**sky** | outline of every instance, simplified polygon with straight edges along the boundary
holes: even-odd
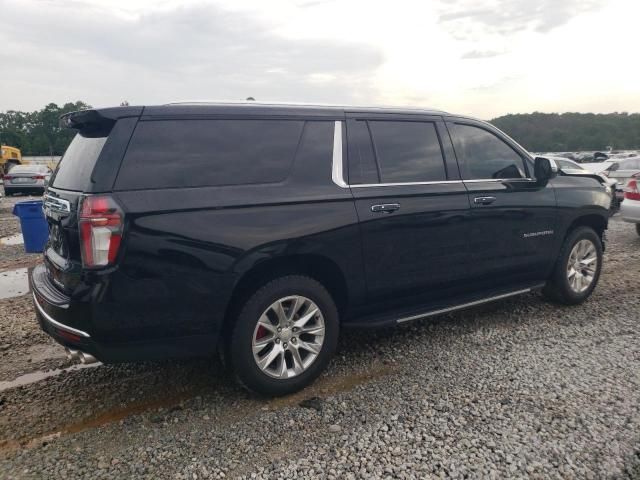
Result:
[[[506,113],[547,112],[640,112],[640,64],[637,53],[640,2],[636,0],[367,0],[212,0],[0,0],[0,110],[37,110],[48,104],[81,100],[96,107],[115,106],[126,100],[133,106],[197,100],[243,100],[250,95],[260,101],[366,105],[403,105],[432,108],[489,119]]]

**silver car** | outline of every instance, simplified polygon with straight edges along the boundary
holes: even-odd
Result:
[[[49,167],[42,165],[15,165],[3,178],[5,195],[10,196],[16,193],[23,193],[42,194],[47,186],[52,173]]]
[[[616,180],[623,189],[633,177],[640,172],[640,157],[635,157],[626,159],[614,161],[603,173],[607,175],[610,179]]]

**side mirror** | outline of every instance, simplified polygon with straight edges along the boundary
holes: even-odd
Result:
[[[534,172],[535,178],[538,184],[543,186],[547,184],[549,180],[553,178],[556,174],[558,170],[557,164],[553,161],[547,158],[541,157],[536,157],[534,161]]]

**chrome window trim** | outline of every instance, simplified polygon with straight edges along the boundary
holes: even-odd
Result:
[[[344,179],[343,162],[342,124],[342,121],[335,121],[334,128],[333,150],[332,165],[332,181],[338,186],[342,188],[349,188],[349,186]]]
[[[414,182],[386,183],[366,184],[357,184],[351,185],[346,182],[344,178],[343,141],[342,125],[343,121],[335,121],[334,126],[333,151],[332,160],[332,179],[333,183],[342,188],[362,188],[383,187],[406,186],[431,185],[448,184],[474,183],[489,182],[522,181],[536,181],[532,178],[522,178],[490,179],[448,180],[436,181]]]
[[[446,180],[442,181],[437,181],[415,182],[393,183],[362,184],[349,185],[352,188],[359,188],[382,187],[405,186],[420,185],[427,185],[450,184],[460,184],[464,182],[461,180]]]
[[[498,182],[521,181],[535,181],[535,179],[533,178],[524,177],[520,177],[518,178],[512,178],[490,179],[475,179],[463,180],[464,183],[477,183],[492,182],[496,183]]]
[[[89,334],[81,330],[76,329],[63,324],[53,319],[50,315],[46,313],[39,303],[36,297],[35,293],[33,293],[33,297],[35,305],[39,312],[44,318],[48,322],[55,326],[56,328],[67,331],[67,332],[78,335],[85,338],[90,338]]]
[[[511,292],[495,296],[489,297],[475,301],[441,309],[431,311],[399,319],[395,322],[399,324],[418,319],[458,310],[502,299],[532,291],[536,287],[532,287]]]

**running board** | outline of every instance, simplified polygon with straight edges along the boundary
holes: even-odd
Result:
[[[420,319],[467,308],[514,296],[530,292],[540,287],[536,286],[507,293],[478,300],[454,306],[427,312],[403,318],[397,320],[396,323],[400,324],[414,320]]]

